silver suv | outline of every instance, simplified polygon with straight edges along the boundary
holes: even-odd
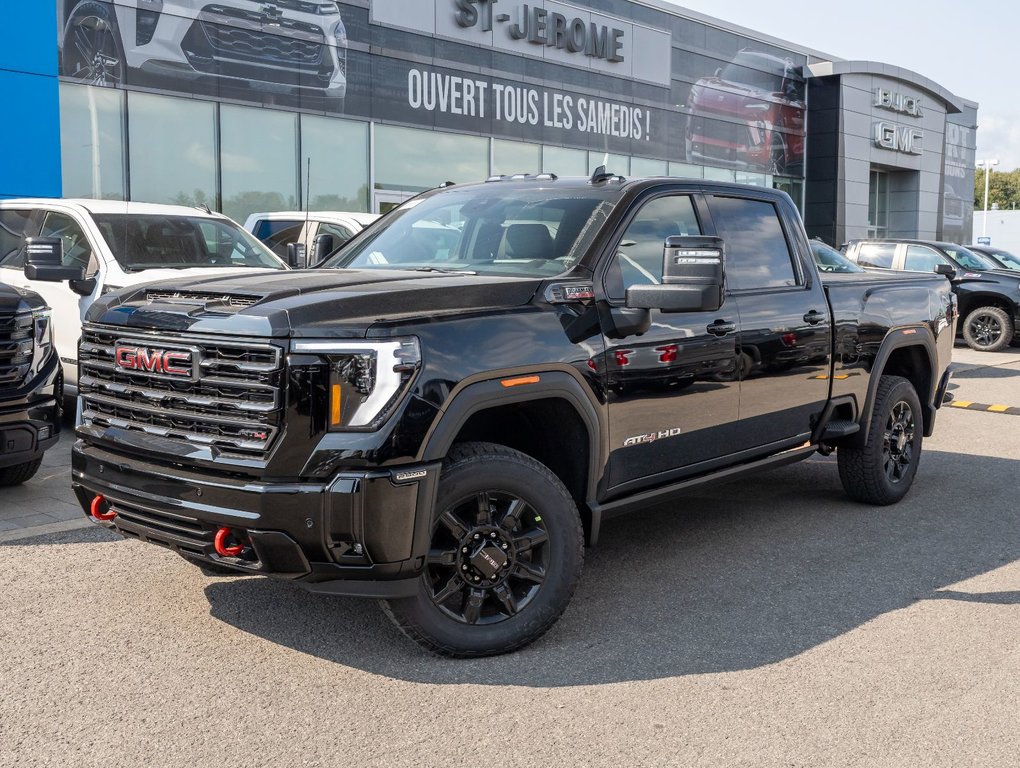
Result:
[[[337,3],[318,0],[139,0],[58,0],[62,28],[59,39],[63,75],[96,85],[123,85],[129,70],[185,81],[214,81],[269,93],[315,95],[324,98],[326,110],[341,111],[346,93],[347,35]]]

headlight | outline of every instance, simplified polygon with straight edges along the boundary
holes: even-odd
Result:
[[[51,314],[51,310],[41,310],[33,313],[34,329],[34,344],[36,348],[44,352],[48,351],[48,348],[52,346],[52,337]]]
[[[348,39],[346,29],[342,20],[338,20],[333,29],[333,36],[338,47],[344,48],[348,48]]]
[[[371,341],[296,341],[292,346],[292,352],[318,355],[328,363],[329,379],[326,408],[328,428],[332,431],[368,431],[377,429],[406,394],[421,364],[420,346],[416,338]]]

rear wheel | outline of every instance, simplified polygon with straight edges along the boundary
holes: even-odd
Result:
[[[923,430],[921,404],[912,384],[905,378],[890,375],[881,377],[877,392],[867,440],[863,447],[839,447],[837,456],[840,478],[846,494],[857,501],[877,505],[888,505],[900,501],[910,489],[918,467],[922,448]]]
[[[383,601],[383,609],[404,634],[438,655],[458,657],[477,657],[511,652],[532,642],[548,630],[563,612],[575,589],[583,561],[583,535],[576,505],[564,486],[548,468],[520,452],[491,443],[464,443],[453,448],[441,477],[426,568],[414,597]]]
[[[1014,325],[1011,317],[1005,310],[994,306],[978,307],[970,313],[964,321],[963,335],[966,342],[971,348],[980,351],[999,351],[1009,346],[1013,339]]]
[[[114,11],[110,3],[94,0],[81,0],[72,11],[65,28],[63,42],[63,74],[90,85],[111,86],[121,85],[124,81],[126,60]]]
[[[18,485],[24,483],[33,477],[41,466],[42,458],[40,457],[31,461],[16,465],[0,469],[0,487],[4,487]]]

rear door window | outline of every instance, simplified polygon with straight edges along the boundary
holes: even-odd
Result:
[[[863,243],[858,246],[857,259],[858,266],[873,268],[892,269],[897,245],[893,243]]]

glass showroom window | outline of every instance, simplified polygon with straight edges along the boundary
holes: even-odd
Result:
[[[888,230],[889,200],[889,174],[883,171],[872,170],[870,174],[868,221],[868,238],[881,238],[887,236]]]
[[[124,92],[114,89],[61,83],[59,87],[60,96],[63,197],[77,197],[122,200],[126,197],[123,148]]]
[[[605,165],[608,172],[625,176],[630,175],[630,158],[627,156],[595,151],[589,151],[588,156],[588,174],[592,173],[600,166]]]
[[[542,171],[548,173],[554,173],[560,176],[589,176],[587,169],[587,152],[583,150],[578,150],[544,145]]]
[[[220,150],[222,181],[222,212],[241,223],[253,212],[292,210],[299,208],[297,157],[297,114],[231,105],[222,105],[220,109]]]
[[[131,197],[134,201],[177,204],[191,206],[205,204],[214,209],[218,209],[216,186],[215,104],[208,102],[133,92],[128,95],[129,135],[129,169]]]
[[[446,181],[461,183],[484,180],[489,174],[489,138],[461,135],[384,125],[377,125],[376,130],[375,162],[376,166],[376,188],[387,190],[420,191],[433,188]]]
[[[732,182],[736,181],[736,173],[734,170],[714,167],[705,167],[704,172],[704,178],[710,180],[714,180]]]
[[[541,145],[495,139],[493,139],[493,153],[492,174],[496,175],[505,174],[510,175],[524,173],[538,174],[542,168],[542,149]]]
[[[635,177],[664,176],[668,176],[668,163],[664,161],[635,157],[631,159],[630,170],[630,174]]]
[[[669,162],[669,175],[674,177],[689,178],[704,178],[704,167],[702,166],[685,163],[673,162]]]
[[[363,122],[306,115],[301,116],[301,142],[302,158],[300,168],[302,175],[301,193],[308,189],[309,205],[310,210],[327,210],[365,212],[369,211],[369,125]]]

